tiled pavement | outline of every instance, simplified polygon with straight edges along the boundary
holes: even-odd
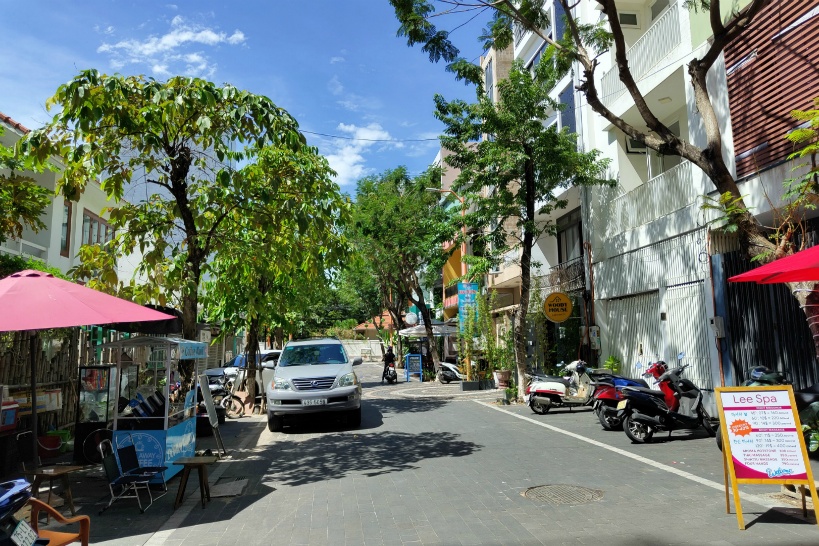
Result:
[[[702,544],[720,545],[819,544],[819,525],[801,518],[801,511],[773,497],[774,487],[741,487],[764,505],[743,501],[748,529],[739,532],[734,514],[725,514],[721,458],[713,440],[701,434],[675,433],[669,442],[633,446],[622,432],[604,432],[589,411],[556,411],[542,417],[521,406],[495,406],[493,392],[460,393],[458,385],[419,384],[379,385],[380,366],[365,363],[359,369],[366,386],[362,428],[353,431],[315,418],[276,434],[266,430],[264,417],[248,417],[226,423],[222,433],[233,456],[211,467],[211,484],[247,477],[249,483],[241,497],[215,498],[202,510],[197,489],[189,482],[187,501],[175,512],[171,509],[179,478],[170,481],[171,493],[141,515],[132,500],[119,501],[101,517],[96,515],[105,494],[102,478],[91,475],[73,486],[82,512],[92,515],[92,543],[109,545],[402,544],[605,544],[609,545]],[[571,506],[531,500],[522,494],[530,487],[555,484],[586,487],[603,493],[597,502]],[[211,447],[211,439],[203,439],[199,447]]]

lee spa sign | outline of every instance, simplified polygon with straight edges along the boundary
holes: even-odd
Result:
[[[564,322],[571,317],[573,306],[572,301],[568,295],[562,292],[555,292],[546,296],[543,307],[546,318],[553,322],[558,323]]]

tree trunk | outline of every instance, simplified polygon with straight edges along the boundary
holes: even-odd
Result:
[[[523,394],[523,388],[526,383],[526,362],[527,318],[530,296],[531,262],[532,248],[534,244],[533,226],[535,221],[535,178],[534,163],[529,159],[526,163],[524,179],[524,187],[520,189],[526,192],[526,209],[524,219],[521,261],[521,296],[514,329],[515,353],[517,368],[517,375],[518,395]],[[526,149],[527,154],[531,158],[531,151]]]
[[[259,334],[260,326],[258,316],[250,321],[248,328],[247,345],[247,353],[246,372],[245,376],[246,382],[246,390],[251,401],[255,404],[256,388],[256,379],[257,358],[259,343]]]
[[[419,290],[418,292],[419,296],[417,300],[413,302],[418,307],[424,322],[425,329],[427,336],[425,342],[428,351],[432,358],[434,370],[437,373],[440,367],[440,357],[437,348],[433,331],[432,318],[431,314],[425,303],[423,292]]]

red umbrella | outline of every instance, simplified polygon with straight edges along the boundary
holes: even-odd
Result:
[[[57,278],[50,274],[34,270],[25,270],[0,279],[0,331],[23,331],[115,323],[166,320],[174,317],[110,295],[70,282]],[[31,372],[32,428],[36,470],[37,438],[36,391],[36,376],[34,356],[37,336],[31,336]]]
[[[777,260],[744,273],[730,277],[728,280],[732,282],[755,282],[763,284],[794,282],[819,282],[819,246],[814,246],[791,255]]]

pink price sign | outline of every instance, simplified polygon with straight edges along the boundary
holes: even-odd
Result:
[[[801,433],[797,428],[790,397],[787,390],[770,390],[755,392],[751,390],[746,392],[719,392],[724,418],[728,442],[736,477],[740,479],[807,479],[806,467],[800,443]]]

